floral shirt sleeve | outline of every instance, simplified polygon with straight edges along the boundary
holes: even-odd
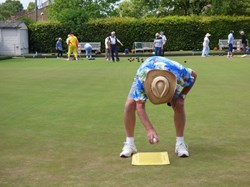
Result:
[[[174,61],[163,57],[155,56],[154,57],[150,57],[141,65],[136,74],[136,87],[133,94],[133,99],[137,101],[146,101],[148,98],[146,94],[145,93],[144,86],[144,82],[146,78],[148,71],[155,69],[166,70],[172,72],[177,78],[177,84],[183,87],[189,86],[193,84],[194,78],[192,75],[192,69],[186,67]]]

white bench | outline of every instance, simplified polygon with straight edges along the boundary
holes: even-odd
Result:
[[[243,46],[241,40],[242,39],[234,39],[233,47],[237,49],[238,51],[242,50],[240,49],[244,47]],[[221,50],[224,48],[228,48],[228,40],[226,39],[219,39],[219,43],[218,43],[220,51]]]
[[[138,51],[143,51],[141,52],[148,51],[153,51],[154,50],[153,43],[154,42],[134,42],[134,52],[136,53]]]
[[[92,46],[92,50],[95,51],[101,51],[101,42],[79,42],[78,45],[78,51],[80,52],[85,51],[84,45],[87,43],[88,43]]]

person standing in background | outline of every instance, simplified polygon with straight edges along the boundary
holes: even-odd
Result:
[[[155,36],[154,42],[153,46],[154,44],[153,48],[154,46],[155,56],[161,56],[162,53],[161,52],[163,48],[163,42],[162,38],[161,38],[159,33],[156,33]]]
[[[108,62],[109,60],[110,62],[111,58],[110,52],[111,44],[110,38],[111,34],[110,31],[107,35],[107,37],[105,39],[105,58]]]
[[[243,49],[244,55],[242,55],[242,57],[246,57],[247,56],[246,52],[247,54],[247,39],[244,31],[240,31],[241,39],[241,41]]]
[[[166,44],[167,39],[166,36],[165,36],[163,31],[161,31],[160,34],[161,37],[163,42],[162,55],[163,57],[164,55],[164,48]]]
[[[233,56],[233,50],[234,36],[233,35],[234,31],[231,30],[228,36],[228,53],[227,58],[232,58]]]
[[[111,34],[110,38],[109,36],[110,40],[111,48],[111,55],[113,63],[114,61],[114,52],[116,56],[116,61],[118,62],[120,61],[118,53],[117,42],[122,46],[124,45],[120,42],[120,40],[116,37],[115,33],[116,35],[115,31],[112,31]]]
[[[62,39],[59,37],[56,43],[56,49],[58,53],[57,54],[57,58],[61,58],[60,57],[62,58],[63,48],[62,43]]]
[[[70,56],[73,51],[74,54],[74,60],[78,60],[77,56],[78,40],[76,36],[72,33],[71,33],[67,40],[68,44],[68,60],[67,58],[68,62],[70,60]]]
[[[207,57],[209,54],[209,49],[210,51],[209,45],[210,41],[208,37],[212,35],[208,33],[207,33],[204,38],[203,44],[202,57]]]

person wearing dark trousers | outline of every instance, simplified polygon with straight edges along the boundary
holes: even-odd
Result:
[[[240,31],[242,45],[243,49],[244,55],[242,55],[242,57],[246,57],[247,55],[247,39],[244,31]]]
[[[155,56],[161,56],[163,47],[163,43],[162,38],[161,38],[159,33],[157,33],[155,34],[154,45],[153,43],[154,47],[153,45],[155,52]]]
[[[60,38],[59,37],[56,43],[56,49],[58,53],[57,56],[57,58],[62,58],[63,49],[62,44],[62,39]]]
[[[118,52],[117,43],[118,42],[122,47],[123,45],[120,41],[115,35],[115,34],[114,30],[113,32],[111,32],[110,40],[111,52],[112,61],[114,62],[115,61],[114,58],[114,52],[116,56],[116,61],[118,62],[120,61]]]

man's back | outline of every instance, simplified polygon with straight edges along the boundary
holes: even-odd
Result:
[[[231,32],[228,36],[228,42],[229,44],[233,44],[234,40],[234,37],[232,33]]]
[[[76,36],[72,35],[71,35],[68,40],[68,45],[70,45],[77,46],[78,42],[78,40]]]

